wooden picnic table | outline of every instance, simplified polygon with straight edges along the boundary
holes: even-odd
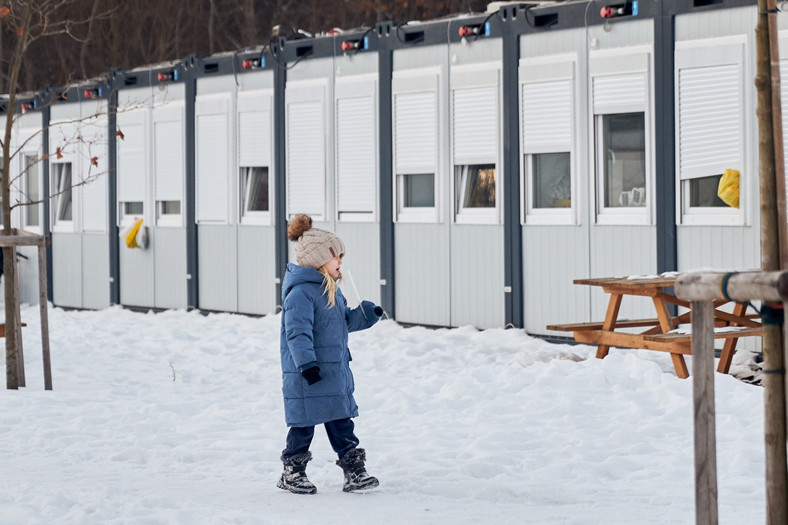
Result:
[[[655,350],[669,352],[678,377],[685,378],[690,376],[683,355],[691,355],[691,334],[673,331],[678,325],[690,323],[691,303],[678,298],[664,290],[673,287],[676,276],[657,277],[628,277],[577,279],[572,282],[578,285],[600,286],[610,297],[604,321],[599,322],[547,325],[548,330],[573,332],[574,339],[578,342],[598,345],[596,357],[601,359],[607,355],[611,346]],[[733,312],[726,312],[718,309],[730,301],[720,300],[714,302],[715,338],[725,339],[718,367],[719,372],[727,374],[739,337],[762,335],[762,327],[756,314],[746,314],[746,304],[734,303]],[[619,320],[618,316],[623,296],[651,297],[656,313],[656,318]],[[670,314],[669,303],[688,309],[685,313],[675,316]],[[636,333],[619,331],[636,328],[647,328],[643,331]]]

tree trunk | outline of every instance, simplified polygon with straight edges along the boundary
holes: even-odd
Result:
[[[772,111],[781,111],[781,107],[773,107],[772,83],[778,79],[772,79],[772,56],[768,9],[776,9],[775,0],[758,0],[759,18],[756,31],[757,71],[755,83],[757,88],[758,100],[759,157],[761,230],[761,249],[762,271],[776,271],[782,268],[780,257],[779,234],[780,227],[778,215],[775,152],[783,144],[776,145],[777,140],[775,134],[779,133],[781,140],[781,130],[773,128]],[[782,325],[764,325],[763,344],[764,348],[765,458],[766,474],[767,524],[788,524],[788,512],[786,495],[788,475],[786,459],[785,390]]]

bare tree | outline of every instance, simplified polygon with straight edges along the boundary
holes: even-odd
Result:
[[[2,208],[3,236],[10,236],[14,233],[11,226],[11,212],[13,205],[10,192],[12,176],[11,171],[11,160],[15,153],[11,151],[11,140],[20,86],[20,73],[25,62],[29,60],[28,52],[32,44],[40,40],[65,35],[72,39],[81,40],[77,32],[84,27],[91,17],[79,19],[71,18],[81,0],[16,0],[0,8],[0,23],[5,31],[5,35],[11,35],[14,49],[9,53],[9,61],[2,64],[2,73],[8,80],[7,88],[8,96],[5,125],[2,141],[2,167],[0,173],[0,203]],[[8,389],[17,389],[19,385],[17,353],[16,327],[18,323],[14,284],[16,280],[16,266],[13,257],[13,248],[3,247],[4,263],[3,261],[6,338],[6,385]],[[101,14],[96,13],[95,18],[101,18]]]

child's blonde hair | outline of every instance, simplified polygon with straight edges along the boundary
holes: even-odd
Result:
[[[323,289],[324,287],[323,295],[327,296],[328,308],[333,308],[336,303],[336,294],[338,286],[338,282],[341,281],[341,277],[336,280],[331,277],[325,268],[325,266],[322,266],[317,269],[323,276]]]

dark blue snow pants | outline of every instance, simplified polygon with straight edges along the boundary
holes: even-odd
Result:
[[[333,449],[337,454],[339,458],[342,458],[346,452],[357,447],[360,442],[354,433],[354,422],[349,418],[337,420],[331,421],[324,424],[330,443]],[[295,455],[305,453],[309,450],[314,434],[314,426],[307,427],[290,427],[286,441],[286,447],[281,454],[283,460]]]

